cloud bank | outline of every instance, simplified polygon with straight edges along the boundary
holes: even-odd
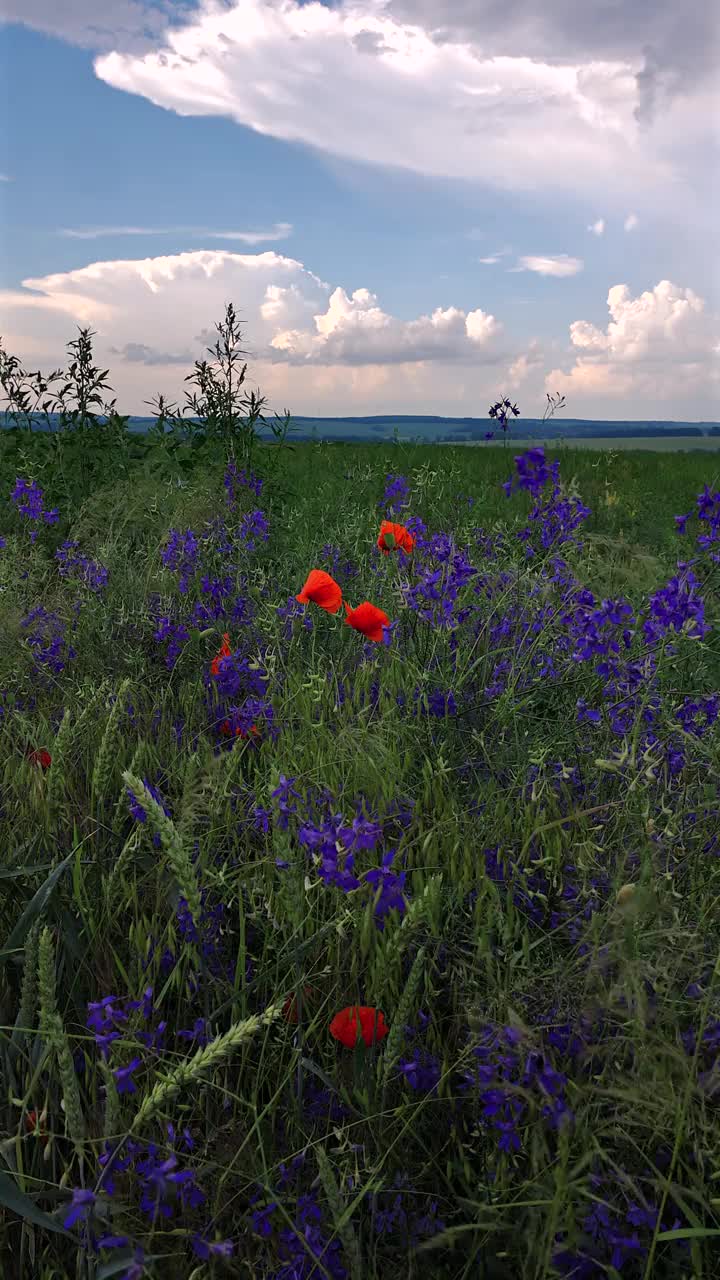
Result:
[[[569,325],[571,345],[579,354],[568,373],[554,368],[546,379],[546,391],[551,388],[569,397],[578,398],[590,393],[616,398],[620,396],[637,396],[639,408],[648,399],[664,398],[679,405],[685,396],[692,398],[699,385],[707,389],[708,418],[716,417],[720,402],[720,320],[706,313],[704,300],[690,289],[681,289],[669,280],[664,280],[634,299],[626,283],[615,285],[608,292],[607,303],[611,318],[604,332],[588,321],[578,320]]]
[[[665,210],[679,205],[679,189],[690,175],[683,168],[688,140],[706,134],[713,88],[710,80],[692,96],[687,83],[675,92],[659,93],[662,68],[657,58],[652,90],[647,81],[647,54],[615,21],[612,38],[588,18],[585,40],[574,21],[575,39],[553,44],[552,37],[571,6],[557,4],[541,17],[522,4],[447,4],[438,29],[436,4],[410,0],[405,4],[368,0],[331,7],[292,0],[244,0],[221,5],[215,0],[204,0],[198,8],[158,34],[145,52],[120,46],[94,59],[95,74],[108,84],[183,116],[220,116],[269,136],[310,147],[329,158],[403,170],[431,178],[477,182],[501,191],[563,193],[616,205],[651,201],[663,190]],[[662,129],[647,126],[659,111],[662,98]],[[673,29],[668,6],[663,30]],[[669,36],[664,46],[669,57],[674,46]]]
[[[212,324],[224,318],[226,302],[235,301],[251,376],[274,409],[285,405],[295,414],[439,413],[484,416],[485,402],[522,385],[525,416],[538,416],[545,390],[567,394],[567,412],[579,417],[617,417],[617,396],[638,396],[638,417],[712,418],[718,413],[720,321],[708,313],[702,297],[667,280],[633,298],[626,284],[613,285],[608,294],[609,322],[605,331],[581,318],[570,323],[567,349],[554,340],[514,341],[501,318],[479,305],[467,311],[450,305],[405,322],[384,311],[377,296],[362,286],[351,291],[325,282],[300,262],[273,251],[242,255],[218,248],[173,255],[92,263],[80,269],[24,280],[21,289],[0,291],[0,308],[6,318],[3,346],[30,367],[46,371],[66,364],[66,346],[77,324],[95,329],[94,353],[110,370],[110,380],[122,412],[143,413],[157,391],[184,404],[184,376],[216,340]]]

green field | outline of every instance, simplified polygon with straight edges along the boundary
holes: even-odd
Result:
[[[667,451],[706,452],[717,452],[720,448],[720,437],[701,437],[673,436],[669,434],[665,437],[639,438],[630,436],[623,438],[616,437],[610,438],[548,438],[541,441],[516,438],[507,443],[514,453],[519,448],[529,448],[540,444],[547,449],[580,449],[584,448],[605,451],[621,450],[663,452]],[[458,446],[486,448],[492,447],[480,441],[452,442]]]
[[[255,444],[250,430],[214,420],[188,440],[129,437],[122,429],[72,423],[55,437],[7,430],[0,441],[0,1249],[3,1276],[50,1280],[235,1277],[294,1280],[715,1280],[720,1274],[720,727],[719,565],[714,561],[720,465],[696,451],[612,447],[547,447],[543,472],[534,472],[519,440],[459,452],[443,445]]]

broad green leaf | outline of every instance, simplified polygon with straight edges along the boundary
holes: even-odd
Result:
[[[36,1206],[33,1200],[20,1190],[15,1181],[6,1172],[0,1171],[0,1205],[9,1210],[21,1218],[33,1223],[38,1227],[67,1236],[71,1234],[57,1221]]]
[[[0,960],[3,960],[22,949],[28,933],[34,922],[45,909],[59,879],[75,854],[74,849],[51,873],[37,891],[33,897],[8,937],[4,948],[0,953]]]

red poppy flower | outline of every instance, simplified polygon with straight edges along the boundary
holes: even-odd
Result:
[[[232,656],[232,653],[229,642],[229,634],[224,632],[222,646],[216,657],[212,660],[211,667],[211,674],[216,677],[219,672],[219,664],[221,660],[226,657]]]
[[[235,730],[235,737],[247,738],[250,734],[259,735],[259,730],[254,723],[248,732],[238,726]],[[231,736],[232,732],[229,720],[224,720],[220,726],[220,733],[226,737]]]
[[[43,770],[47,770],[52,762],[52,758],[49,752],[44,748],[33,750],[28,750],[27,755],[28,760],[33,764],[41,766]]]
[[[383,1039],[388,1033],[389,1029],[381,1012],[373,1007],[359,1006],[352,1006],[344,1009],[335,1016],[329,1026],[330,1034],[347,1048],[355,1048],[358,1040],[358,1031],[367,1048]]]
[[[345,621],[349,625],[363,634],[371,641],[382,641],[383,635],[382,627],[391,625],[387,613],[366,601],[353,610],[346,604],[347,615]]]
[[[415,539],[405,526],[388,521],[382,521],[380,533],[376,544],[382,552],[387,555],[389,551],[399,547],[408,554],[413,550]],[[386,541],[386,535],[391,535],[394,539],[394,545],[389,545]]]
[[[282,1016],[289,1024],[296,1025],[298,1022],[298,1010],[297,995],[293,994],[287,998],[282,1010]],[[303,1003],[311,1000],[314,994],[314,989],[310,986],[303,987]]]
[[[329,574],[321,570],[313,569],[308,576],[304,586],[300,593],[296,595],[296,600],[301,603],[313,602],[331,614],[337,613],[342,603],[342,592],[340,587]]]

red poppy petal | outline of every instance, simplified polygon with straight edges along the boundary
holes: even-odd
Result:
[[[340,609],[342,601],[342,592],[340,587],[331,576],[324,571],[315,569],[310,572],[303,588],[296,598],[301,603],[313,602],[330,613],[335,613]]]
[[[349,614],[346,619],[347,623],[373,641],[381,641],[383,637],[382,626],[389,626],[389,619],[387,614],[366,600]]]

